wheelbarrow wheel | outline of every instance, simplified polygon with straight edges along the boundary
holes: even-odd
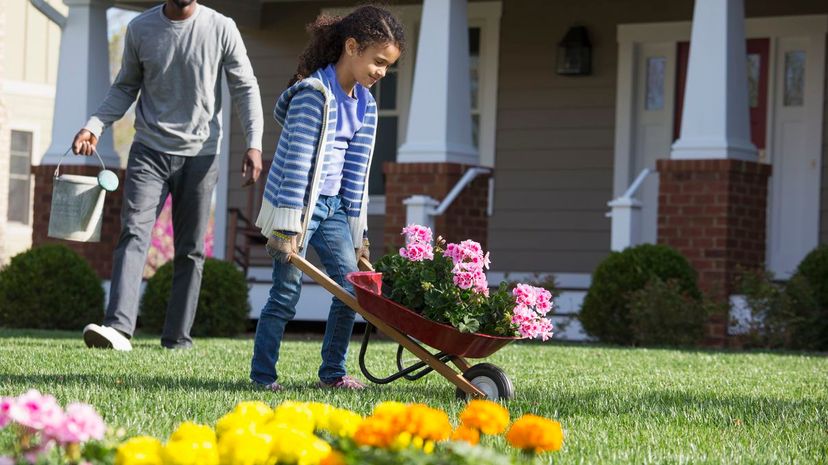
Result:
[[[463,373],[463,377],[467,379],[470,383],[485,393],[486,397],[491,400],[506,399],[512,399],[514,396],[514,388],[513,384],[504,371],[492,364],[488,363],[480,363],[471,367]],[[457,399],[468,400],[468,395],[461,389],[457,387],[456,392]]]

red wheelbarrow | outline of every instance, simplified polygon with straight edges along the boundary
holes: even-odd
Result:
[[[504,371],[492,364],[481,363],[471,366],[465,358],[485,358],[519,337],[501,337],[472,333],[463,333],[451,326],[432,321],[384,297],[381,292],[381,273],[374,272],[371,263],[364,259],[360,260],[359,267],[362,271],[348,274],[346,279],[354,285],[356,298],[300,255],[291,255],[290,262],[364,318],[368,322],[360,350],[359,363],[363,375],[373,383],[386,384],[401,378],[411,381],[419,379],[432,371],[436,371],[456,386],[457,397],[463,399],[473,398],[508,399],[514,397],[514,386]],[[365,355],[374,326],[399,344],[396,357],[398,371],[386,377],[378,377],[369,372],[365,363]],[[407,350],[419,358],[419,362],[404,367],[403,350]],[[433,353],[423,345],[431,346],[439,352]],[[448,364],[453,363],[459,371]]]

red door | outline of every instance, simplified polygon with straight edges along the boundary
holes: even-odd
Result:
[[[750,119],[751,141],[759,150],[764,150],[766,143],[768,82],[769,39],[765,38],[747,40],[748,99],[750,108]],[[690,46],[689,42],[679,42],[677,52],[676,100],[674,120],[674,129],[673,140],[678,139],[680,133],[686,77]]]

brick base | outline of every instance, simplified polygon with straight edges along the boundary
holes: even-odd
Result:
[[[756,269],[764,266],[766,243],[766,217],[768,177],[771,171],[770,165],[738,160],[666,160],[657,161],[657,169],[660,175],[658,206],[658,241],[676,249],[687,258],[699,274],[699,285],[704,292],[718,300],[725,300],[732,292],[740,269]],[[710,319],[708,343],[712,345],[725,345],[727,340],[727,317],[719,316]]]
[[[427,195],[439,201],[443,200],[451,189],[471,166],[454,163],[400,163],[386,162],[383,167],[386,190],[386,213],[384,231],[384,242],[386,250],[394,250],[402,245],[401,229],[406,225],[406,212],[403,200],[414,195]],[[459,195],[445,213],[435,219],[435,234],[440,235],[450,242],[457,242],[467,239],[477,240],[486,249],[488,226],[487,214],[489,175],[482,175],[475,178]]]
[[[49,243],[58,243],[65,244],[85,258],[102,279],[109,279],[112,268],[113,251],[117,244],[121,229],[120,216],[122,202],[124,175],[124,170],[118,170],[121,188],[114,192],[106,193],[101,236],[101,242],[93,242],[85,243],[51,238],[47,236],[51,206],[53,179],[55,166],[32,166],[32,172],[35,180],[33,218],[33,229],[32,245],[37,246]],[[65,165],[61,167],[61,174],[71,174],[89,176],[96,176],[101,167],[89,166]]]

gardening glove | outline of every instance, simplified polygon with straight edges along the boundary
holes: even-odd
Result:
[[[266,245],[266,249],[268,253],[273,259],[282,263],[287,263],[291,254],[298,252],[297,241],[297,236],[294,232],[293,234],[274,230],[271,234]]]
[[[363,237],[362,247],[355,249],[356,261],[359,262],[360,258],[363,257],[370,262],[370,243],[367,237]]]

